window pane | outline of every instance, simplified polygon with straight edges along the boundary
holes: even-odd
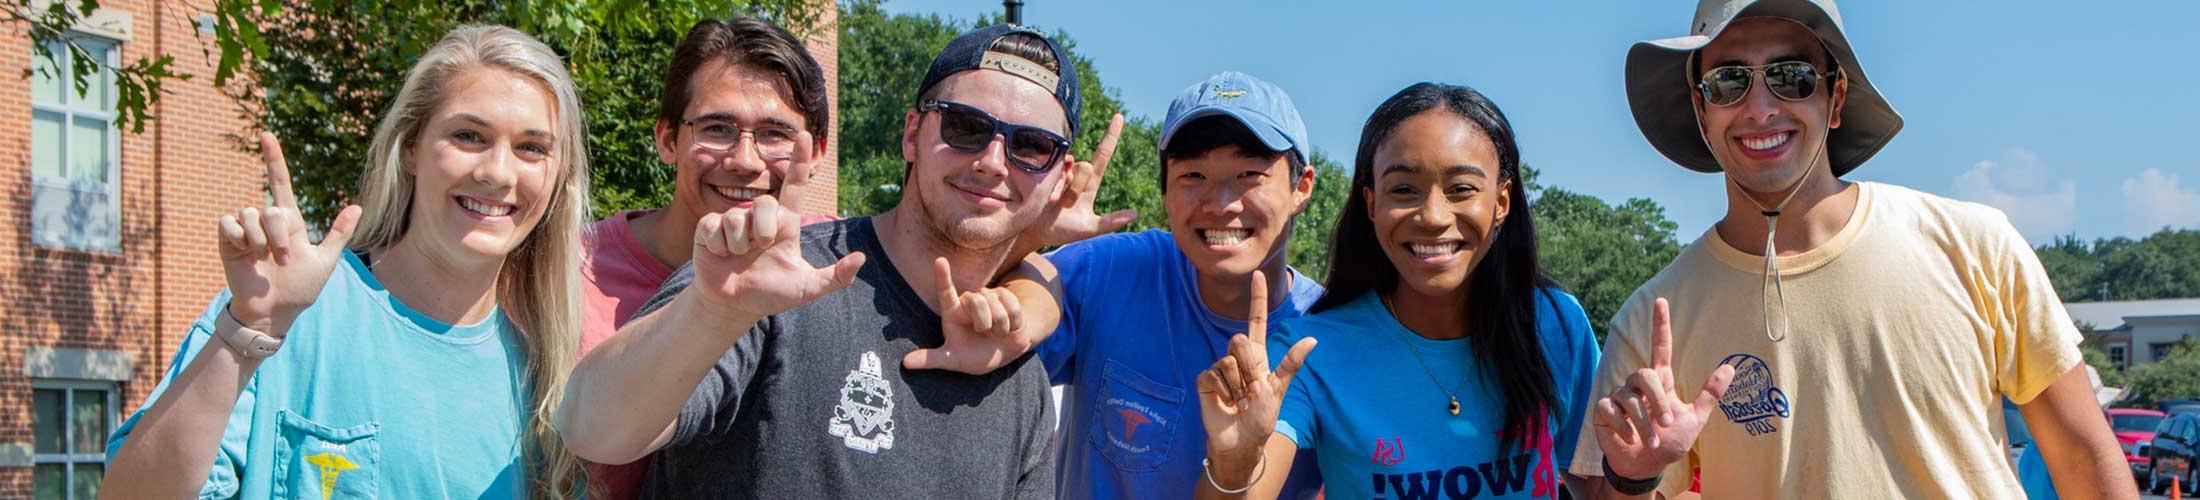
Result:
[[[111,46],[80,41],[79,45],[85,49],[94,60],[102,63],[95,66],[97,72],[91,79],[82,99],[71,99],[78,109],[93,109],[103,111],[110,111],[114,108],[110,103],[112,76],[104,63],[110,59]]]
[[[104,464],[96,463],[76,463],[74,467],[73,475],[71,479],[74,499],[96,499],[98,489],[103,478]]]
[[[74,122],[68,138],[69,146],[68,179],[103,183],[107,181],[107,166],[111,160],[108,156],[109,149],[107,146],[108,122],[87,118],[77,118]]]
[[[109,430],[107,425],[109,412],[107,392],[100,390],[76,390],[72,401],[71,428],[73,447],[72,453],[104,453],[105,441]],[[83,469],[79,468],[77,476],[81,478]]]
[[[33,420],[35,453],[63,453],[63,436],[65,404],[63,391],[52,389],[34,389],[34,416]]]
[[[54,61],[67,61],[68,57],[64,47],[58,44],[49,44],[54,48],[52,58],[39,57],[36,51],[32,51],[34,71],[31,76],[34,102],[58,104],[62,103],[62,89],[68,87],[64,82],[67,78],[64,73],[65,65],[57,65]]]
[[[37,464],[33,472],[34,486],[32,498],[40,500],[51,499],[59,500],[65,498],[64,482],[65,464]]]
[[[35,176],[58,178],[64,175],[62,132],[64,117],[58,113],[35,112],[31,126],[32,130],[32,170]]]

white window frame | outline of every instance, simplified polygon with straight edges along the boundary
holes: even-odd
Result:
[[[48,177],[32,172],[31,179],[33,202],[31,239],[34,245],[48,248],[117,253],[121,252],[121,130],[115,125],[120,113],[115,109],[118,93],[112,71],[119,66],[124,41],[80,30],[63,35],[78,45],[105,49],[108,76],[93,85],[102,85],[105,102],[86,105],[74,87],[73,57],[64,42],[53,42],[56,50],[52,51],[56,82],[62,86],[63,102],[46,102],[34,95],[30,98],[34,119],[39,112],[61,115],[61,140],[57,152],[64,174],[59,178]],[[68,192],[78,195],[104,195],[108,211],[105,222],[114,228],[114,234],[95,238],[82,232],[82,228],[42,228],[37,207],[39,195]],[[108,158],[104,185],[70,179],[72,140],[76,122],[79,118],[101,121],[107,125],[104,148]],[[32,48],[33,65],[37,64],[37,50]]]
[[[99,453],[71,453],[75,406],[74,401],[77,391],[86,390],[105,391],[107,413],[103,417],[110,432],[119,425],[120,386],[114,382],[61,379],[32,379],[33,391],[40,389],[59,390],[63,392],[61,432],[62,453],[41,453],[36,450],[34,435],[33,454],[33,474],[36,474],[36,465],[64,464],[62,482],[64,499],[73,500],[75,465],[100,463],[103,467],[109,463],[103,448]]]

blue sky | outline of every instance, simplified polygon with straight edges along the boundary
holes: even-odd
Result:
[[[1569,2],[1358,1],[1345,4],[1235,0],[1026,0],[1026,23],[1069,32],[1132,113],[1158,119],[1176,92],[1214,72],[1234,68],[1274,82],[1294,96],[1318,150],[1348,162],[1366,116],[1381,100],[1412,82],[1431,80],[1471,85],[1493,98],[1515,123],[1526,161],[1542,170],[1543,181],[1609,200],[1645,196],[1666,207],[1685,243],[1717,221],[1724,209],[1719,177],[1686,171],[1657,154],[1641,136],[1627,111],[1621,73],[1626,49],[1637,40],[1684,35],[1695,2],[1624,0]],[[2188,152],[2200,139],[2200,57],[2199,2],[2181,0],[1929,2],[1883,1],[1841,3],[1851,41],[1868,75],[1906,120],[1906,128],[1882,153],[1847,178],[1892,183],[2001,208],[2035,245],[2067,233],[2086,238],[2145,235],[2163,226],[2200,228],[2200,157]],[[939,14],[964,20],[1001,9],[998,0],[888,0],[888,12]]]

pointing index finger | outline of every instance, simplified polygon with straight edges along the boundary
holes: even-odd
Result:
[[[1089,173],[1082,172],[1078,173],[1079,179],[1078,188],[1081,193],[1093,191],[1100,183],[1116,151],[1121,133],[1124,127],[1124,118],[1119,112],[1112,116],[1107,129],[1096,148],[1091,163],[1093,167]]]
[[[1670,324],[1670,314],[1668,301],[1662,297],[1655,300],[1652,348],[1653,367],[1659,369],[1670,368],[1672,359],[1672,336]]]
[[[1264,273],[1260,271],[1254,271],[1251,280],[1247,335],[1258,342],[1262,346],[1267,346],[1268,293],[1266,279]]]
[[[297,200],[291,185],[291,178],[287,168],[287,163],[281,146],[274,133],[262,131],[259,135],[262,156],[267,172],[268,189],[274,199],[276,206],[287,208],[297,208]]]
[[[778,198],[783,205],[798,213],[803,209],[802,203],[809,194],[807,188],[809,179],[815,166],[815,150],[819,147],[812,134],[805,130],[797,130],[795,151],[782,180]]]
[[[939,293],[937,297],[939,301],[938,307],[943,313],[957,307],[960,300],[960,295],[953,281],[953,276],[950,263],[946,257],[937,257],[934,263],[937,286]]]

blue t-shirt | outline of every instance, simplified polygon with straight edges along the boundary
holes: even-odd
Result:
[[[295,320],[280,351],[263,362],[237,399],[200,498],[526,498],[528,474],[521,456],[524,423],[528,417],[525,349],[519,332],[499,311],[472,325],[449,325],[435,321],[394,299],[352,252],[346,252],[315,303]],[[161,381],[144,403],[148,409],[203,348],[224,348],[210,334],[231,295],[224,289],[192,327]],[[116,452],[146,410],[139,408],[109,438],[108,453]]]
[[[1504,408],[1493,379],[1465,375],[1479,372],[1469,339],[1431,340],[1403,328],[1373,292],[1338,307],[1282,323],[1271,333],[1268,345],[1272,360],[1278,361],[1299,338],[1313,337],[1320,341],[1287,391],[1275,432],[1316,453],[1330,499],[1555,498],[1562,485],[1556,472],[1570,462],[1600,355],[1585,314],[1572,295],[1546,288],[1536,299],[1539,340],[1549,362],[1558,404],[1551,412],[1542,432],[1531,435],[1529,444],[1500,455]],[[1456,390],[1462,413],[1449,414],[1447,389]],[[1440,389],[1431,372],[1447,386]]]
[[[1166,230],[1110,234],[1070,245],[1048,255],[1059,271],[1064,295],[1063,319],[1056,332],[1037,348],[1053,384],[1067,384],[1056,489],[1060,498],[1190,498],[1202,479],[1206,437],[1201,423],[1196,378],[1225,353],[1229,337],[1246,331],[1247,322],[1218,316],[1201,302],[1194,268]],[[1289,294],[1271,314],[1272,321],[1300,316],[1321,295],[1320,285],[1293,270]],[[1283,498],[1311,495],[1320,485],[1310,460],[1302,460]]]

